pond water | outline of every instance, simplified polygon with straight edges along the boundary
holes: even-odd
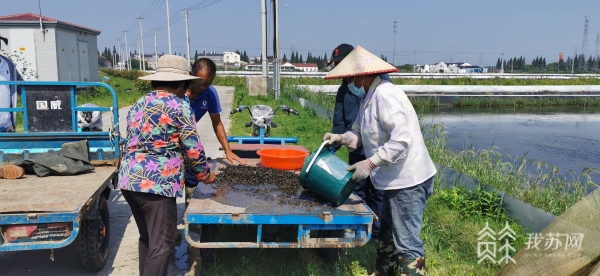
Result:
[[[455,150],[472,147],[476,149],[484,148],[488,149],[492,145],[498,147],[497,151],[512,158],[525,156],[528,160],[535,159],[546,162],[550,168],[557,165],[563,174],[573,169],[578,175],[584,168],[595,168],[600,170],[600,107],[538,108],[497,108],[473,109],[440,108],[419,110],[423,123],[427,125],[434,123],[443,123],[447,132],[446,136],[448,147]],[[600,184],[600,174],[595,173],[591,178],[595,183]]]

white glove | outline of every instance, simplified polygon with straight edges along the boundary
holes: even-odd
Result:
[[[365,159],[367,160],[360,161],[352,165],[347,168],[348,171],[354,171],[354,173],[350,179],[356,182],[365,179],[370,176],[370,171],[371,173],[372,169],[376,167],[369,159]]]
[[[326,133],[323,138],[323,142],[324,141],[330,140],[329,141],[328,145],[332,146],[339,145],[343,145],[343,139],[341,134]]]

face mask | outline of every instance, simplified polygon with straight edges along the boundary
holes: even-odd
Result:
[[[364,78],[363,81],[361,85],[361,88],[357,88],[354,84],[354,80],[352,83],[348,84],[348,88],[350,92],[354,95],[358,97],[363,98],[366,94],[364,86]]]

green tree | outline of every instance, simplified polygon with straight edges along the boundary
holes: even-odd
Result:
[[[132,70],[141,70],[140,64],[141,64],[140,60],[136,59],[131,59],[131,66]],[[148,63],[147,61],[144,61],[144,64],[146,68],[149,68]]]

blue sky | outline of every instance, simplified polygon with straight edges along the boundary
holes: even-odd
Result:
[[[502,1],[446,0],[414,1],[382,0],[376,1],[336,0],[280,0],[280,50],[289,57],[293,48],[305,57],[309,51],[314,55],[329,54],[340,43],[359,45],[378,55],[383,54],[392,62],[394,49],[393,19],[398,19],[396,38],[396,64],[417,63],[457,62],[465,60],[470,63],[483,66],[494,65],[502,52],[505,58],[524,56],[528,64],[538,55],[544,56],[548,62],[557,61],[559,52],[563,52],[566,58],[582,51],[585,16],[589,17],[588,42],[588,55],[596,54],[596,39],[600,29],[600,16],[591,13],[600,10],[600,1],[594,0],[561,1],[553,0]],[[185,24],[181,10],[195,6],[205,7],[191,11],[189,15],[189,26],[192,56],[195,50],[218,51],[246,50],[249,56],[260,56],[261,41],[260,0],[169,0],[171,19],[171,39],[173,52],[184,54],[186,50],[185,35]],[[146,53],[154,53],[154,39],[151,29],[166,26],[166,9],[164,0],[110,0],[96,1],[74,0],[41,0],[42,14],[47,16],[101,30],[98,40],[99,50],[117,45],[117,38],[124,42],[123,30],[128,30],[127,36],[131,49],[138,49],[136,40],[140,37],[139,21],[135,18],[143,15],[144,44]],[[0,15],[30,12],[39,13],[37,0],[19,0],[3,6]],[[157,30],[158,53],[168,52],[167,27]]]

